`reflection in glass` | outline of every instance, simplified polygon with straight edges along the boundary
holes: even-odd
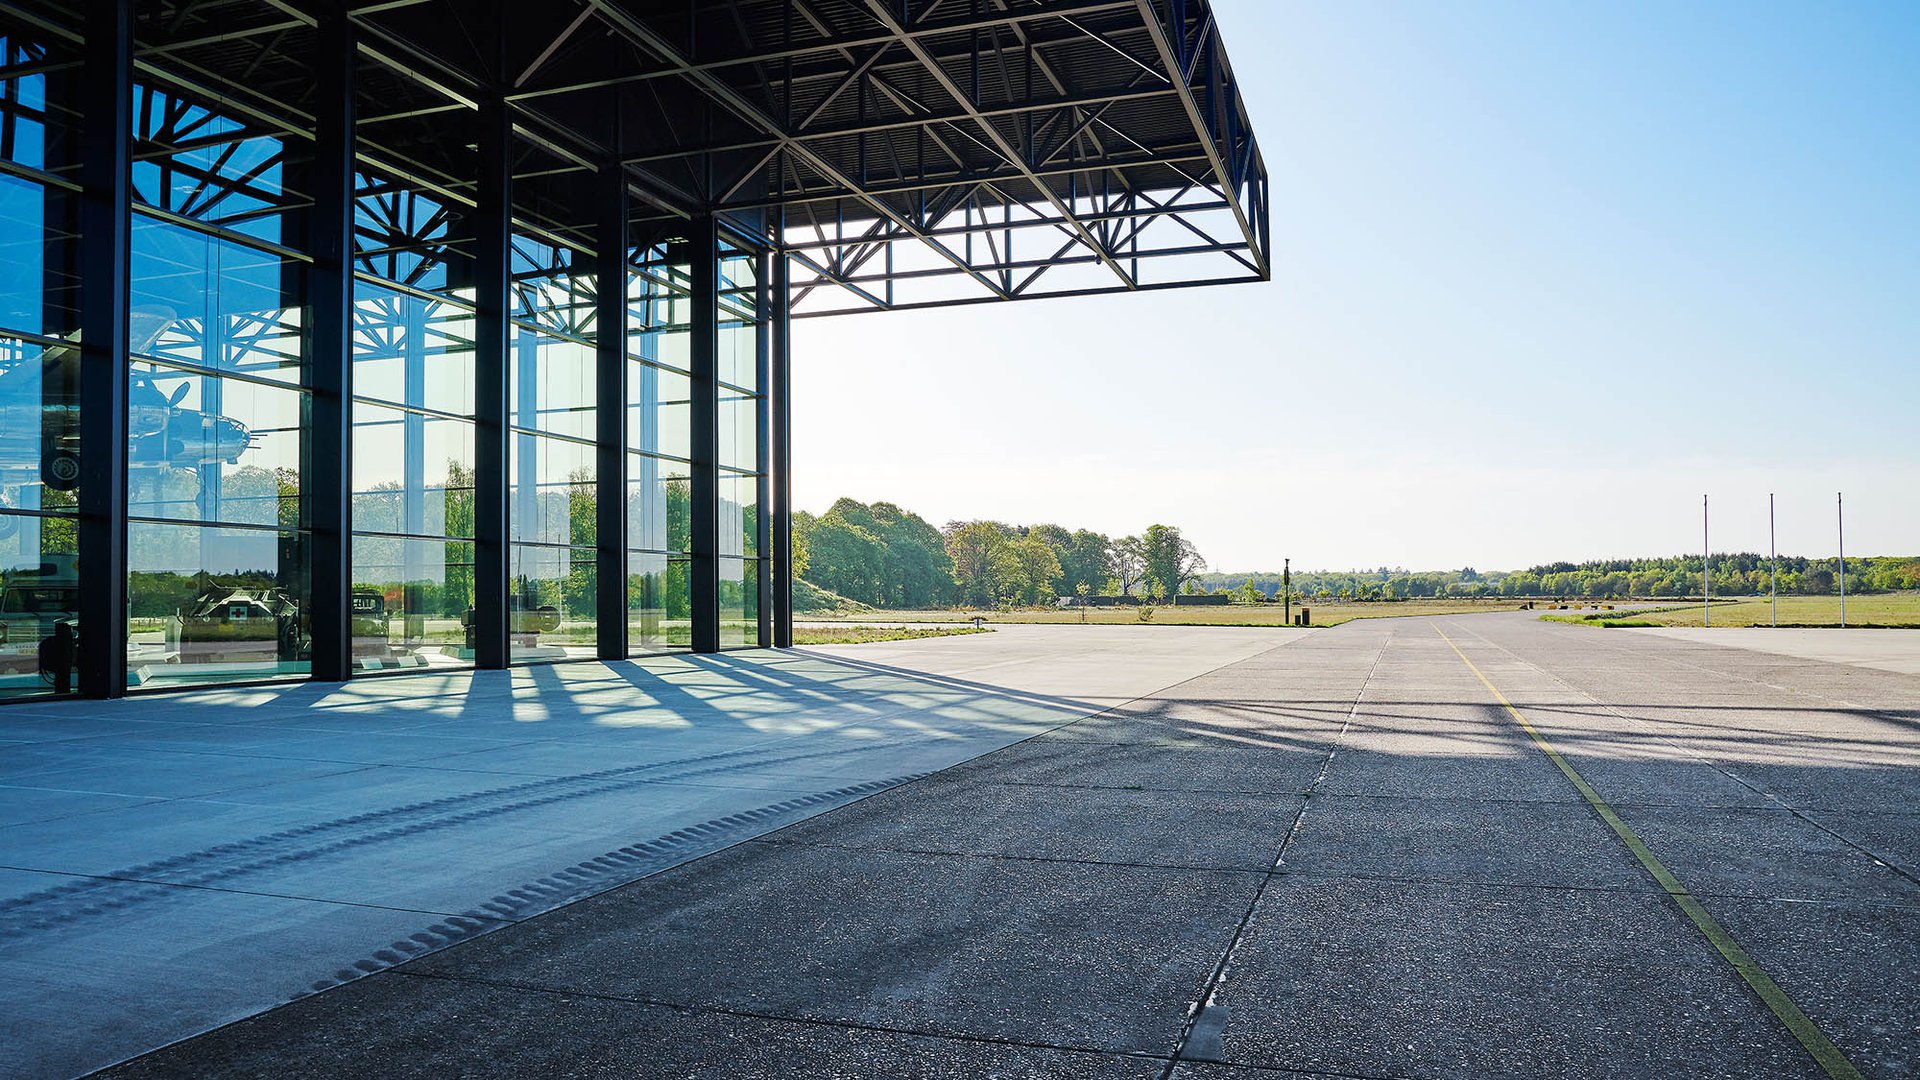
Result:
[[[758,620],[759,610],[759,561],[723,557],[718,560],[719,580],[719,634],[721,648],[756,646],[760,643]]]
[[[730,556],[754,557],[758,555],[758,521],[759,477],[733,473],[722,470],[718,478],[719,554]]]
[[[71,692],[78,632],[79,579],[76,558],[76,522],[71,516],[48,517],[0,511],[0,699],[43,693]]]
[[[130,345],[136,354],[164,361],[289,383],[300,381],[303,352],[300,262],[135,212],[132,223]]]
[[[358,397],[461,416],[473,415],[474,379],[473,310],[460,304],[385,288],[362,281],[355,284],[354,393]]]
[[[689,591],[690,571],[687,559],[647,553],[631,553],[629,557],[628,610],[630,650],[635,653],[685,649],[691,644]]]
[[[303,394],[283,386],[178,369],[138,360],[130,369],[128,392],[128,513],[141,517],[257,525],[298,527]]]
[[[430,536],[472,537],[472,513],[474,430],[471,422],[357,402],[354,407],[353,500],[354,527],[361,531]]]
[[[129,636],[127,657],[130,686],[148,686],[304,676],[310,669],[311,639],[307,622],[307,559],[300,533],[280,530],[187,526],[136,521],[129,524],[128,549]]]
[[[592,545],[595,537],[595,446],[515,431],[511,444],[510,537],[516,543]]]
[[[466,541],[356,535],[353,544],[353,583],[350,598],[355,668],[366,671],[470,665],[473,653],[469,636],[474,592],[472,544]]]
[[[629,545],[634,549],[683,554],[690,551],[691,503],[688,467],[684,463],[630,454],[628,473]]]
[[[508,623],[511,659],[515,662],[591,658],[596,654],[596,552],[590,548],[551,547],[515,544],[511,555]]]

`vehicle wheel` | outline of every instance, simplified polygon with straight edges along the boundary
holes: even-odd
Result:
[[[62,492],[72,491],[79,486],[81,469],[78,454],[63,450],[52,450],[43,454],[41,477],[46,486]]]

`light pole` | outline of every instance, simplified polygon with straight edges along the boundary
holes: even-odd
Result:
[[[1283,620],[1291,626],[1290,601],[1290,557],[1283,559]]]
[[[1840,627],[1846,628],[1846,607],[1844,545],[1844,518],[1843,493],[1836,493],[1836,504],[1838,528],[1839,562]]]
[[[1710,603],[1710,547],[1708,527],[1708,496],[1703,493],[1703,626],[1711,627]]]
[[[1770,565],[1770,626],[1777,627],[1777,542],[1775,528],[1775,496],[1770,492],[1769,499]]]

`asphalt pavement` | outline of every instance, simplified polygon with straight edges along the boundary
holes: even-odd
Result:
[[[1360,621],[1316,631],[927,776],[130,1061],[108,1076],[1189,1077],[1903,1077],[1920,1068],[1920,676],[1686,640],[1551,624],[1518,613]],[[910,642],[887,661],[910,665]]]

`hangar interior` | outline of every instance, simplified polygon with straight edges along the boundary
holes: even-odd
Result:
[[[1270,253],[1266,171],[1210,6],[1200,0],[564,0],[535,5],[443,0],[25,0],[0,6],[0,702],[130,691],[791,644],[789,334],[795,321],[867,312],[1266,280]]]

